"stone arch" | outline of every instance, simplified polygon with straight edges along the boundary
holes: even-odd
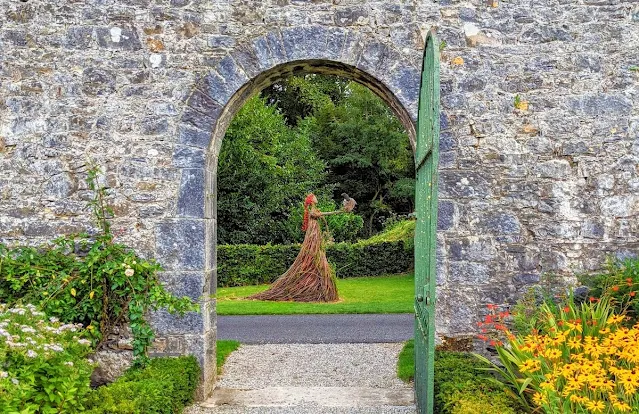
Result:
[[[203,368],[203,382],[200,391],[201,399],[209,395],[215,385],[215,340],[216,336],[215,303],[211,296],[216,290],[216,183],[217,158],[226,129],[233,117],[249,97],[277,81],[292,74],[313,73],[335,74],[349,78],[368,87],[381,97],[394,111],[407,129],[414,149],[416,113],[421,72],[410,61],[416,61],[415,56],[405,56],[395,46],[382,42],[371,35],[340,28],[328,28],[317,26],[305,26],[270,32],[238,46],[227,55],[210,71],[199,78],[186,102],[177,131],[178,136],[173,155],[173,165],[182,174],[173,217],[159,224],[156,231],[156,255],[166,269],[165,281],[177,290],[202,299],[202,313],[178,319],[164,313],[156,316],[155,326],[159,336],[167,337],[164,353],[191,353],[197,356]]]

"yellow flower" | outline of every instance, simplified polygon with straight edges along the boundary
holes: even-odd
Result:
[[[589,401],[585,403],[585,404],[588,410],[594,413],[601,413],[606,408],[605,404],[601,401]]]
[[[622,322],[625,318],[625,316],[623,315],[611,315],[608,319],[606,323],[609,324],[616,324]]]
[[[556,349],[548,349],[545,354],[546,357],[552,360],[554,359],[558,359],[562,356],[562,352],[560,350]]]
[[[631,411],[631,407],[627,404],[623,402],[619,401],[616,401],[612,404],[615,409],[621,412],[627,412]]]
[[[541,365],[541,362],[537,360],[530,359],[525,361],[524,361],[520,367],[520,371],[524,373],[528,372],[529,373],[535,372],[540,369]]]
[[[547,396],[538,392],[533,395],[533,401],[535,405],[540,406],[548,402]]]
[[[580,339],[576,338],[572,338],[568,340],[568,347],[571,349],[573,349],[578,350],[580,347],[581,349],[581,343]]]

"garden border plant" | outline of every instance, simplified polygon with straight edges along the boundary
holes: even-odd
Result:
[[[81,323],[88,331],[96,349],[101,346],[115,327],[129,323],[133,337],[132,346],[136,365],[143,365],[148,361],[147,350],[154,338],[154,333],[146,317],[150,310],[164,308],[171,313],[183,314],[188,311],[197,311],[197,304],[187,297],[177,298],[166,291],[157,276],[161,268],[155,261],[141,258],[130,247],[114,242],[109,219],[113,217],[113,212],[107,204],[107,189],[98,185],[99,167],[93,166],[88,170],[86,182],[94,196],[89,205],[97,222],[98,230],[93,234],[74,234],[57,238],[52,242],[38,247],[20,246],[11,248],[0,243],[0,302],[11,304],[32,303],[38,306],[49,316],[54,316],[67,323]]]

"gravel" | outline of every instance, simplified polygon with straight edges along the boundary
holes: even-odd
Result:
[[[235,407],[229,406],[210,408],[206,408],[197,406],[193,406],[185,410],[183,414],[416,414],[416,410],[414,406],[410,407],[328,407],[306,406],[280,407]]]
[[[243,345],[230,355],[224,366],[224,373],[216,385],[221,388],[248,388],[253,389],[283,386],[347,387],[403,388],[407,385],[397,378],[396,371],[397,358],[403,344],[266,344],[264,345]]]
[[[224,366],[224,371],[217,383],[217,388],[245,389],[261,389],[275,387],[370,387],[388,389],[407,389],[412,390],[412,386],[404,383],[396,377],[396,367],[398,355],[402,348],[402,344],[359,344],[283,344],[243,345],[230,355]],[[213,407],[205,407],[194,405],[185,410],[184,414],[416,414],[415,406],[360,406],[353,404],[349,407],[338,407],[311,405],[249,407],[228,405]]]

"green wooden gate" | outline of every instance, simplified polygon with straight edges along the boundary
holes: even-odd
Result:
[[[436,280],[436,264],[437,194],[439,139],[440,88],[439,77],[439,44],[432,28],[426,39],[420,89],[415,158],[416,166],[416,185],[415,208],[417,219],[415,236],[415,388],[418,414],[433,414],[434,353]]]

